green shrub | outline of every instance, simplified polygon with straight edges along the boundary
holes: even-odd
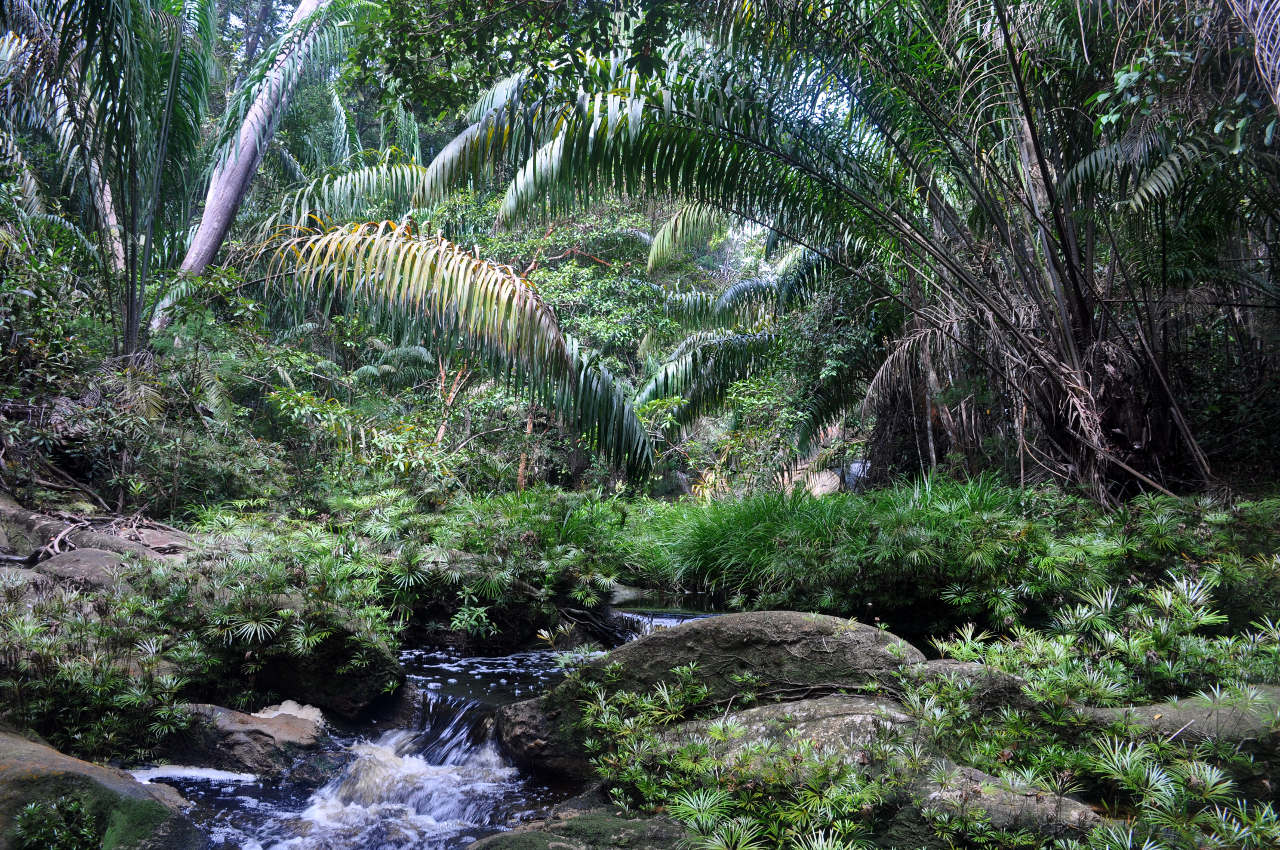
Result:
[[[475,633],[492,634],[498,623],[526,622],[539,628],[556,625],[558,607],[593,608],[607,601],[615,582],[635,559],[629,543],[627,502],[603,497],[600,492],[572,493],[548,487],[535,487],[526,491],[458,502],[431,521],[431,542],[444,556],[443,569],[451,581],[456,600],[452,625]],[[504,612],[502,617],[493,616],[498,609]]]
[[[96,850],[100,847],[105,830],[98,817],[77,798],[65,796],[51,801],[41,801],[29,803],[19,811],[12,824],[13,850]]]
[[[934,638],[969,620],[1000,631],[1019,623],[1043,623],[1081,587],[1099,587],[1119,580],[1157,581],[1171,568],[1208,576],[1214,603],[1233,629],[1280,612],[1280,566],[1273,554],[1280,546],[1280,510],[1276,500],[1228,505],[1209,499],[1141,498],[1110,512],[1053,490],[1020,490],[983,476],[963,483],[935,475],[916,482],[858,494],[841,493],[821,497],[773,492],[711,502],[686,501],[652,509],[648,526],[638,528],[635,574],[707,592],[729,608],[795,608],[883,622],[907,638]]]

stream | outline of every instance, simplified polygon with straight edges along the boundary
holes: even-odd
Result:
[[[497,657],[463,657],[418,648],[400,652],[408,679],[419,688],[423,701],[411,726],[334,737],[337,746],[350,752],[352,760],[332,779],[313,793],[285,778],[268,783],[251,774],[168,766],[133,771],[139,779],[174,785],[192,804],[191,818],[209,835],[214,850],[459,850],[476,840],[546,814],[549,808],[579,789],[550,786],[513,766],[499,750],[492,728],[493,714],[500,706],[541,694],[562,677],[553,649],[528,651]],[[623,611],[643,622],[641,634],[689,620],[694,615]]]

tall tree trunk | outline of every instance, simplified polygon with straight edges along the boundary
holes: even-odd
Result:
[[[226,236],[279,121],[293,93],[284,76],[283,67],[294,53],[286,50],[266,77],[258,96],[247,112],[233,147],[223,162],[215,169],[210,181],[202,218],[181,267],[182,271],[198,275],[210,264]],[[300,0],[289,25],[295,26],[319,10],[328,6],[331,0]],[[168,325],[171,301],[167,298],[157,308],[151,326],[153,333]],[[292,50],[302,49],[304,39],[298,39]]]
[[[271,27],[275,20],[275,0],[262,0],[259,15],[246,34],[245,54],[242,67],[236,77],[231,91],[237,90],[243,83],[247,72],[252,65],[257,55],[263,36]]]
[[[443,443],[452,410],[462,391],[470,383],[471,373],[465,361],[459,369],[454,378],[451,385],[446,390],[447,376],[446,365],[443,358],[438,358],[440,382],[440,389],[442,401],[442,417],[435,436],[435,442],[438,447]]]

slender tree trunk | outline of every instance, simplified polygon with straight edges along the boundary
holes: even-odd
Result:
[[[533,432],[534,416],[534,407],[531,405],[528,413],[525,432],[526,438],[526,445],[521,454],[518,468],[517,479],[517,491],[521,492],[525,489],[526,483],[529,456],[527,443]]]
[[[438,446],[442,444],[446,433],[451,412],[462,391],[470,381],[471,373],[465,362],[458,370],[448,390],[445,389],[447,375],[444,361],[440,358],[439,363],[440,384],[443,406],[441,420],[436,433],[435,442]]]
[[[243,83],[248,70],[256,59],[263,35],[270,29],[275,19],[275,0],[263,0],[256,20],[247,33],[246,38],[245,54],[242,67],[236,77],[231,91],[238,89]]]
[[[182,271],[199,275],[211,263],[231,226],[281,116],[287,107],[292,91],[284,76],[283,67],[293,54],[287,50],[267,75],[260,92],[246,114],[232,150],[212,174],[201,220],[181,267]],[[332,0],[300,0],[289,25],[294,27],[317,11],[329,5]],[[157,308],[151,326],[153,332],[161,330],[169,323],[170,300],[166,299]],[[302,39],[292,49],[301,49]]]

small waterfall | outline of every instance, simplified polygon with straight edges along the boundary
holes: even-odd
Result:
[[[332,847],[429,848],[456,846],[465,838],[482,836],[503,825],[513,814],[506,803],[513,795],[519,773],[500,755],[492,735],[492,709],[474,701],[427,692],[424,696],[422,729],[394,729],[373,740],[352,745],[355,758],[343,773],[316,792],[293,828],[301,834],[273,846],[279,850],[321,850]]]
[[[553,650],[531,650],[498,657],[463,657],[427,649],[406,649],[399,656],[422,701],[411,726],[344,743],[353,760],[324,786],[312,793],[286,776],[277,782],[246,774],[169,766],[135,772],[141,779],[172,784],[196,805],[191,817],[209,834],[214,850],[461,850],[477,839],[545,813],[548,807],[572,793],[572,788],[546,786],[519,772],[500,752],[494,737],[493,716],[498,706],[545,692],[564,676]],[[636,611],[635,633],[642,634],[689,619],[688,615]]]

